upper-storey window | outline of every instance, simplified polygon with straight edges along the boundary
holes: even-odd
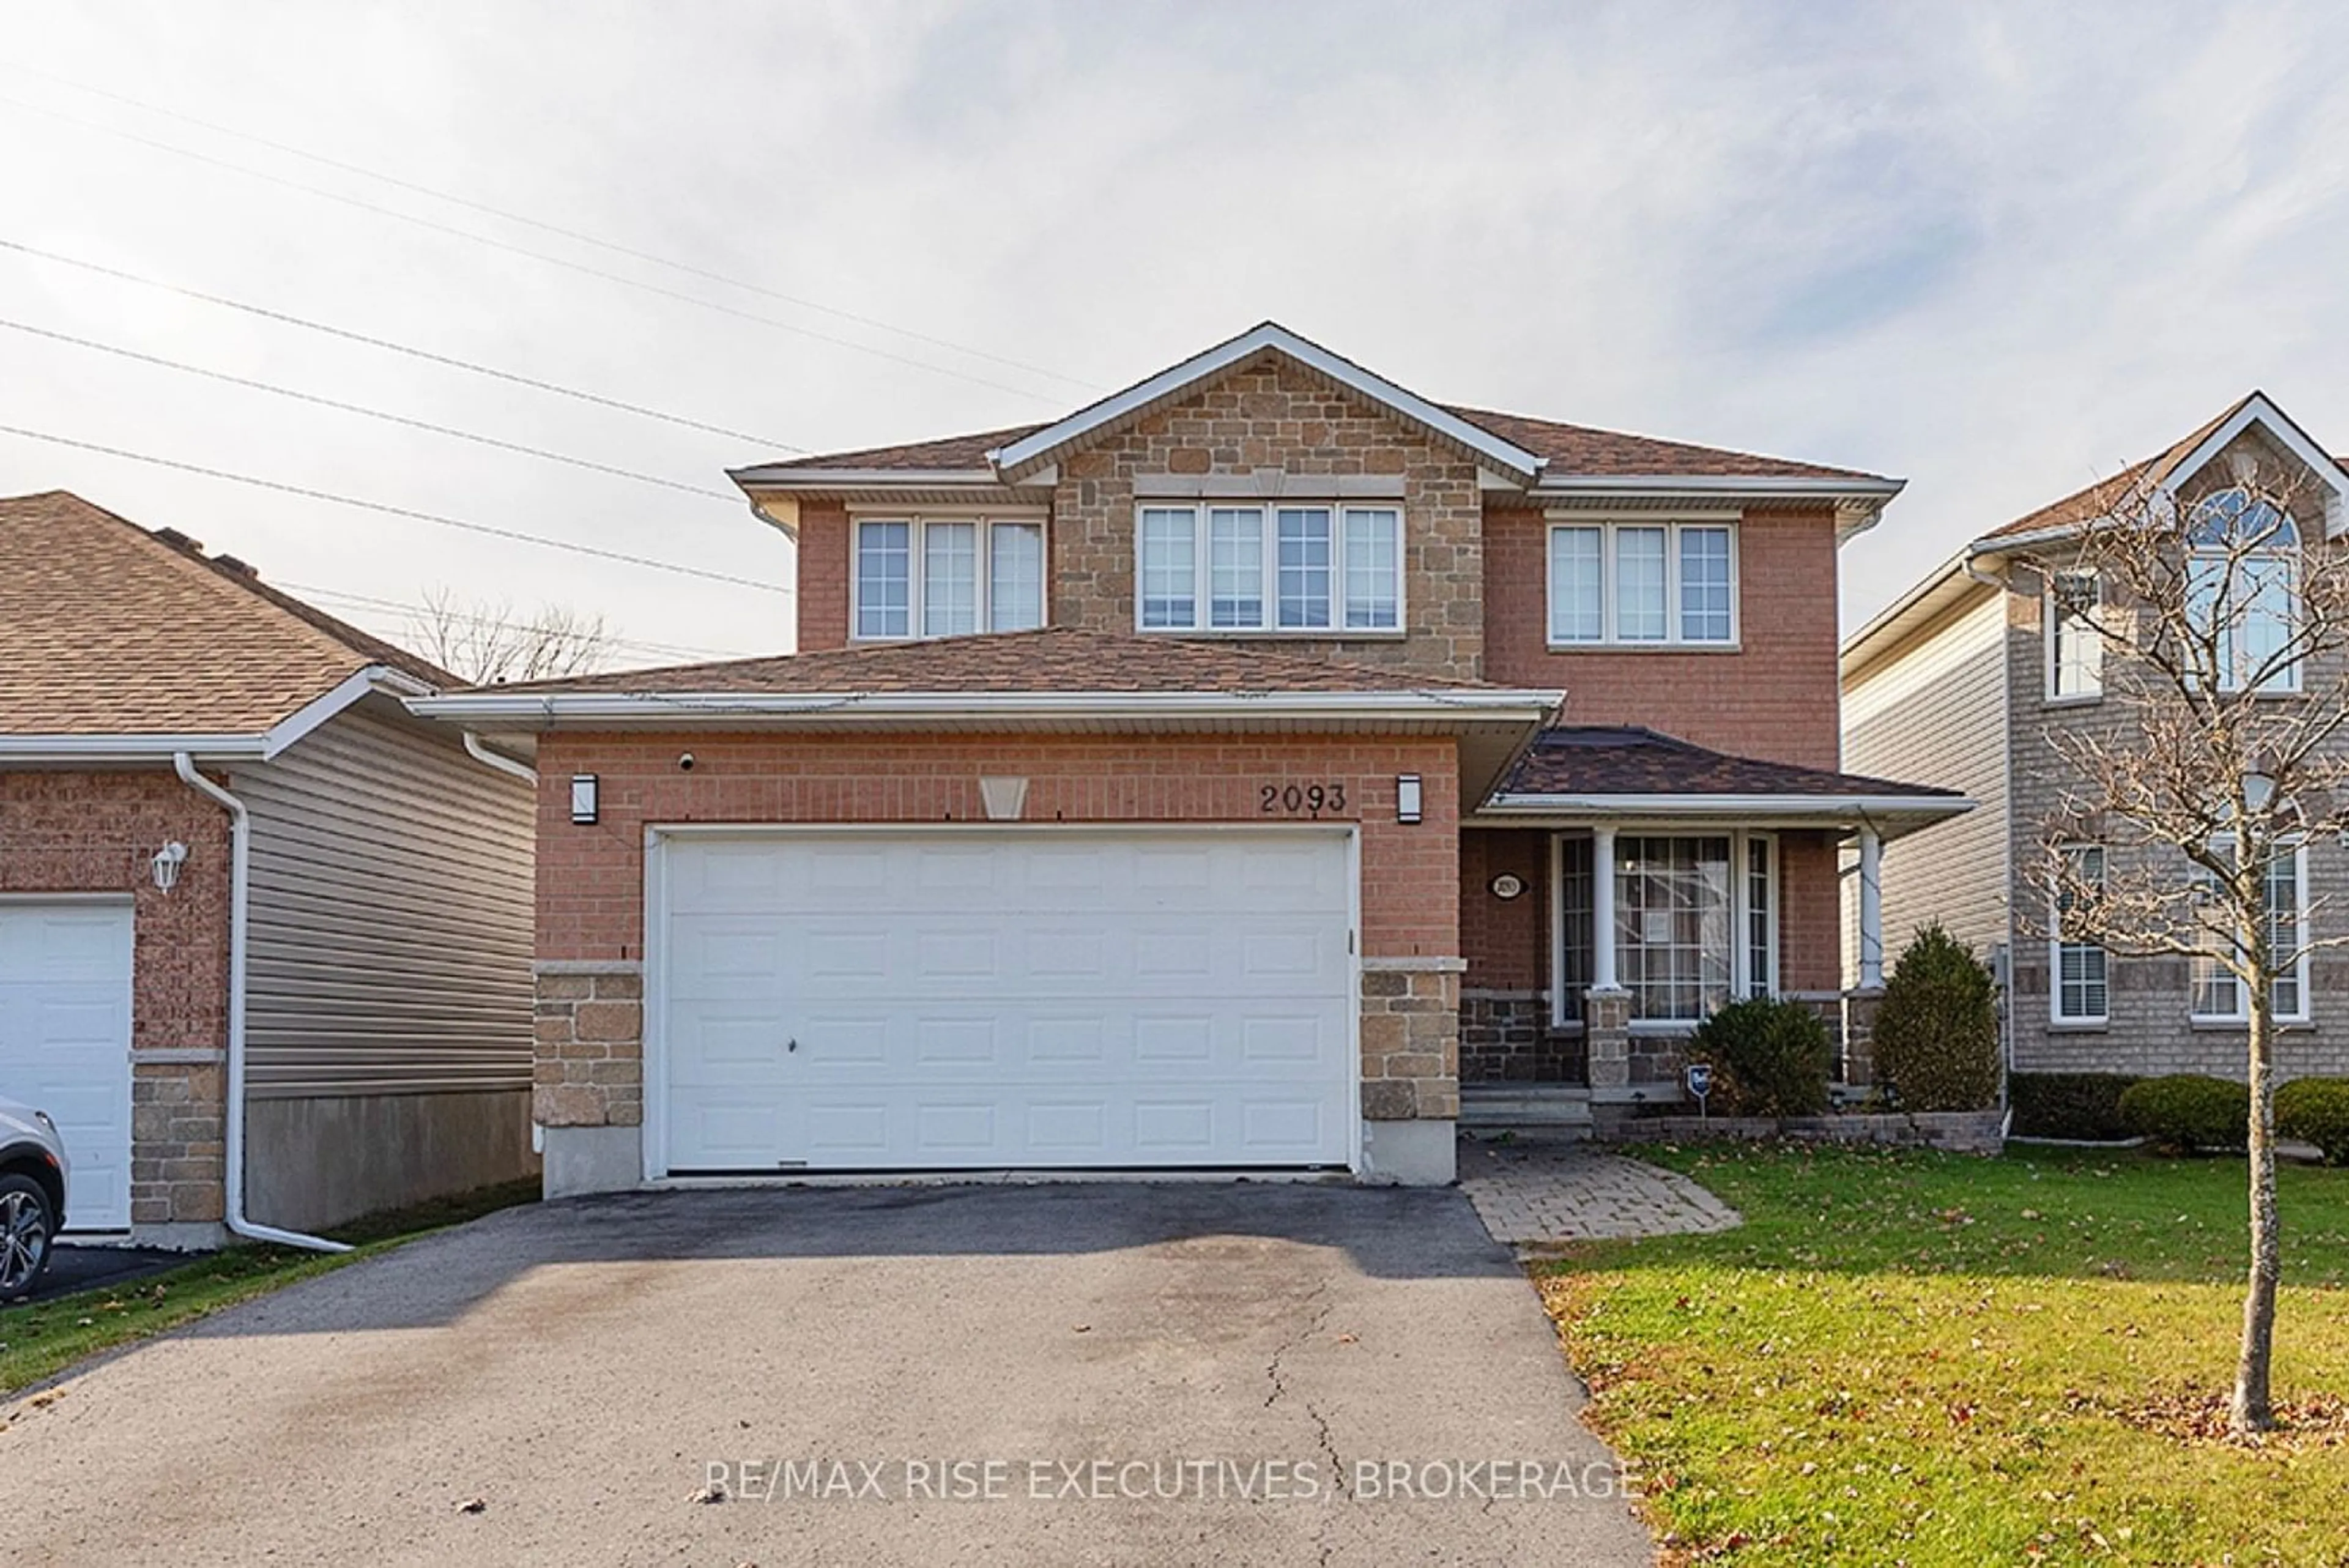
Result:
[[[2101,694],[2103,639],[2098,621],[2101,581],[2094,572],[2064,572],[2049,576],[2044,614],[2047,639],[2047,696],[2052,699],[2083,699]]]
[[[1553,645],[1731,646],[1737,640],[1736,530],[1732,524],[1640,522],[1554,524],[1548,534],[1548,641]]]
[[[1402,628],[1402,511],[1393,505],[1179,503],[1143,504],[1137,521],[1137,624],[1143,630],[1264,632],[1346,635],[1395,632]]]
[[[857,519],[852,592],[854,632],[859,640],[926,638],[1031,629],[1043,625],[1043,528],[1039,522],[919,516]]]
[[[2291,650],[2297,621],[2298,531],[2291,518],[2269,502],[2252,499],[2241,489],[2225,489],[2196,504],[2190,520],[2188,587],[2194,628],[2211,641],[2210,654],[2221,689],[2289,692],[2300,689],[2300,670]]]

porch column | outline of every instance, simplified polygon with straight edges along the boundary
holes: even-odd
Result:
[[[1592,834],[1592,941],[1591,982],[1585,995],[1584,1014],[1588,1082],[1595,1096],[1629,1090],[1630,1076],[1629,1022],[1630,1000],[1618,978],[1615,901],[1616,879],[1616,831],[1611,826],[1595,826]]]
[[[1863,826],[1859,832],[1858,987],[1870,991],[1883,986],[1883,962],[1880,898],[1880,836],[1873,827]]]
[[[1616,829],[1610,826],[1596,826],[1592,831],[1592,961],[1590,990],[1610,993],[1618,990],[1615,898],[1616,880]]]

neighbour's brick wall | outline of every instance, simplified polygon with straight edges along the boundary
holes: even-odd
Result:
[[[226,1044],[230,859],[228,816],[162,768],[117,771],[0,773],[0,894],[127,893],[133,902],[132,1092],[131,1206],[133,1226],[219,1222],[222,1212],[222,1058]],[[148,867],[156,849],[176,839],[191,851],[173,891],[155,888]],[[152,1053],[171,1053],[171,1060],[140,1060]]]
[[[2193,1023],[2189,1014],[2189,970],[2183,958],[2113,956],[2108,961],[2108,1022],[2098,1026],[2052,1023],[2044,893],[2030,881],[2043,859],[2045,836],[2067,789],[2088,792],[2050,738],[2058,732],[2104,736],[2116,745],[2130,745],[2127,706],[2116,701],[2060,706],[2046,701],[2038,582],[2033,576],[2008,595],[2008,711],[2012,716],[2011,843],[2015,921],[2010,1003],[2014,1069],[2023,1072],[2091,1072],[2151,1075],[2196,1072],[2240,1080],[2247,1075],[2247,1032],[2240,1025]],[[2282,1026],[2275,1044],[2279,1077],[2349,1076],[2349,955],[2320,951],[2311,958],[2311,1023]],[[2309,889],[2316,936],[2334,935],[2349,901],[2349,850],[2337,836],[2317,836],[2306,847]],[[2184,858],[2173,853],[2107,845],[2108,862],[2115,875],[2126,875],[2138,855],[2161,854],[2185,877]],[[1897,938],[1887,931],[1888,965],[1898,953]]]
[[[1110,439],[1067,458],[1055,491],[1050,528],[1052,624],[1129,632],[1135,627],[1135,477],[1147,474],[1393,475],[1404,486],[1404,638],[1258,639],[1285,651],[1472,680],[1483,673],[1485,622],[1481,506],[1475,466],[1413,430],[1333,389],[1302,367],[1274,358],[1240,369],[1186,402],[1156,411]],[[1310,486],[1290,478],[1288,495],[1311,499]]]
[[[852,536],[843,503],[802,502],[796,558],[798,652],[838,649],[847,645],[852,620],[851,576]]]
[[[978,780],[997,774],[1028,777],[1027,822],[1161,823],[1308,821],[1261,811],[1261,784],[1343,784],[1349,805],[1318,820],[1360,823],[1361,933],[1365,965],[1382,961],[1459,961],[1457,764],[1450,740],[1400,736],[797,736],[553,733],[540,740],[538,904],[540,1115],[626,1123],[623,1106],[640,1105],[640,1046],[601,1032],[620,1027],[616,1012],[585,1024],[587,1010],[630,1000],[605,991],[601,973],[578,995],[582,972],[633,973],[644,952],[644,836],[647,825],[695,823],[984,823]],[[1458,970],[1444,968],[1436,981],[1412,981],[1413,999],[1438,994],[1440,1021],[1406,1036],[1406,1056],[1441,1058],[1440,1073],[1423,1075],[1423,1059],[1408,1062],[1413,1106],[1437,1108],[1454,1099]],[[599,774],[601,822],[582,827],[569,821],[567,778],[575,772]],[[1395,822],[1395,776],[1408,772],[1423,779],[1423,823]],[[572,1094],[573,1088],[618,1089],[635,1084],[636,1096]],[[1372,1063],[1365,1017],[1365,1104]],[[689,750],[697,765],[682,773],[676,760]]]
[[[1539,510],[1494,504],[1484,515],[1485,678],[1503,684],[1567,691],[1567,723],[1640,725],[1733,754],[1832,770],[1839,757],[1837,565],[1832,511],[1750,510],[1738,526],[1740,645],[1736,651],[1584,649],[1554,652],[1547,647],[1547,520]]]

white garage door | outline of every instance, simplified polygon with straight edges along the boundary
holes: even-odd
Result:
[[[131,1125],[130,1032],[132,910],[126,903],[0,901],[0,1095],[47,1111],[57,1124],[72,1168],[67,1221],[74,1230],[122,1230],[129,1224],[129,1173]]]
[[[657,859],[656,1050],[666,1059],[653,1168],[670,1171],[1348,1165],[1353,1135],[1350,846],[1343,833],[957,828],[667,836]]]

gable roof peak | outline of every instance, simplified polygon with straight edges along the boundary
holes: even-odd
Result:
[[[1053,422],[987,452],[987,460],[1002,481],[1014,483],[1071,452],[1083,449],[1162,408],[1210,386],[1267,353],[1273,353],[1417,427],[1489,470],[1526,485],[1539,476],[1547,459],[1402,387],[1268,318],[1241,333]]]

